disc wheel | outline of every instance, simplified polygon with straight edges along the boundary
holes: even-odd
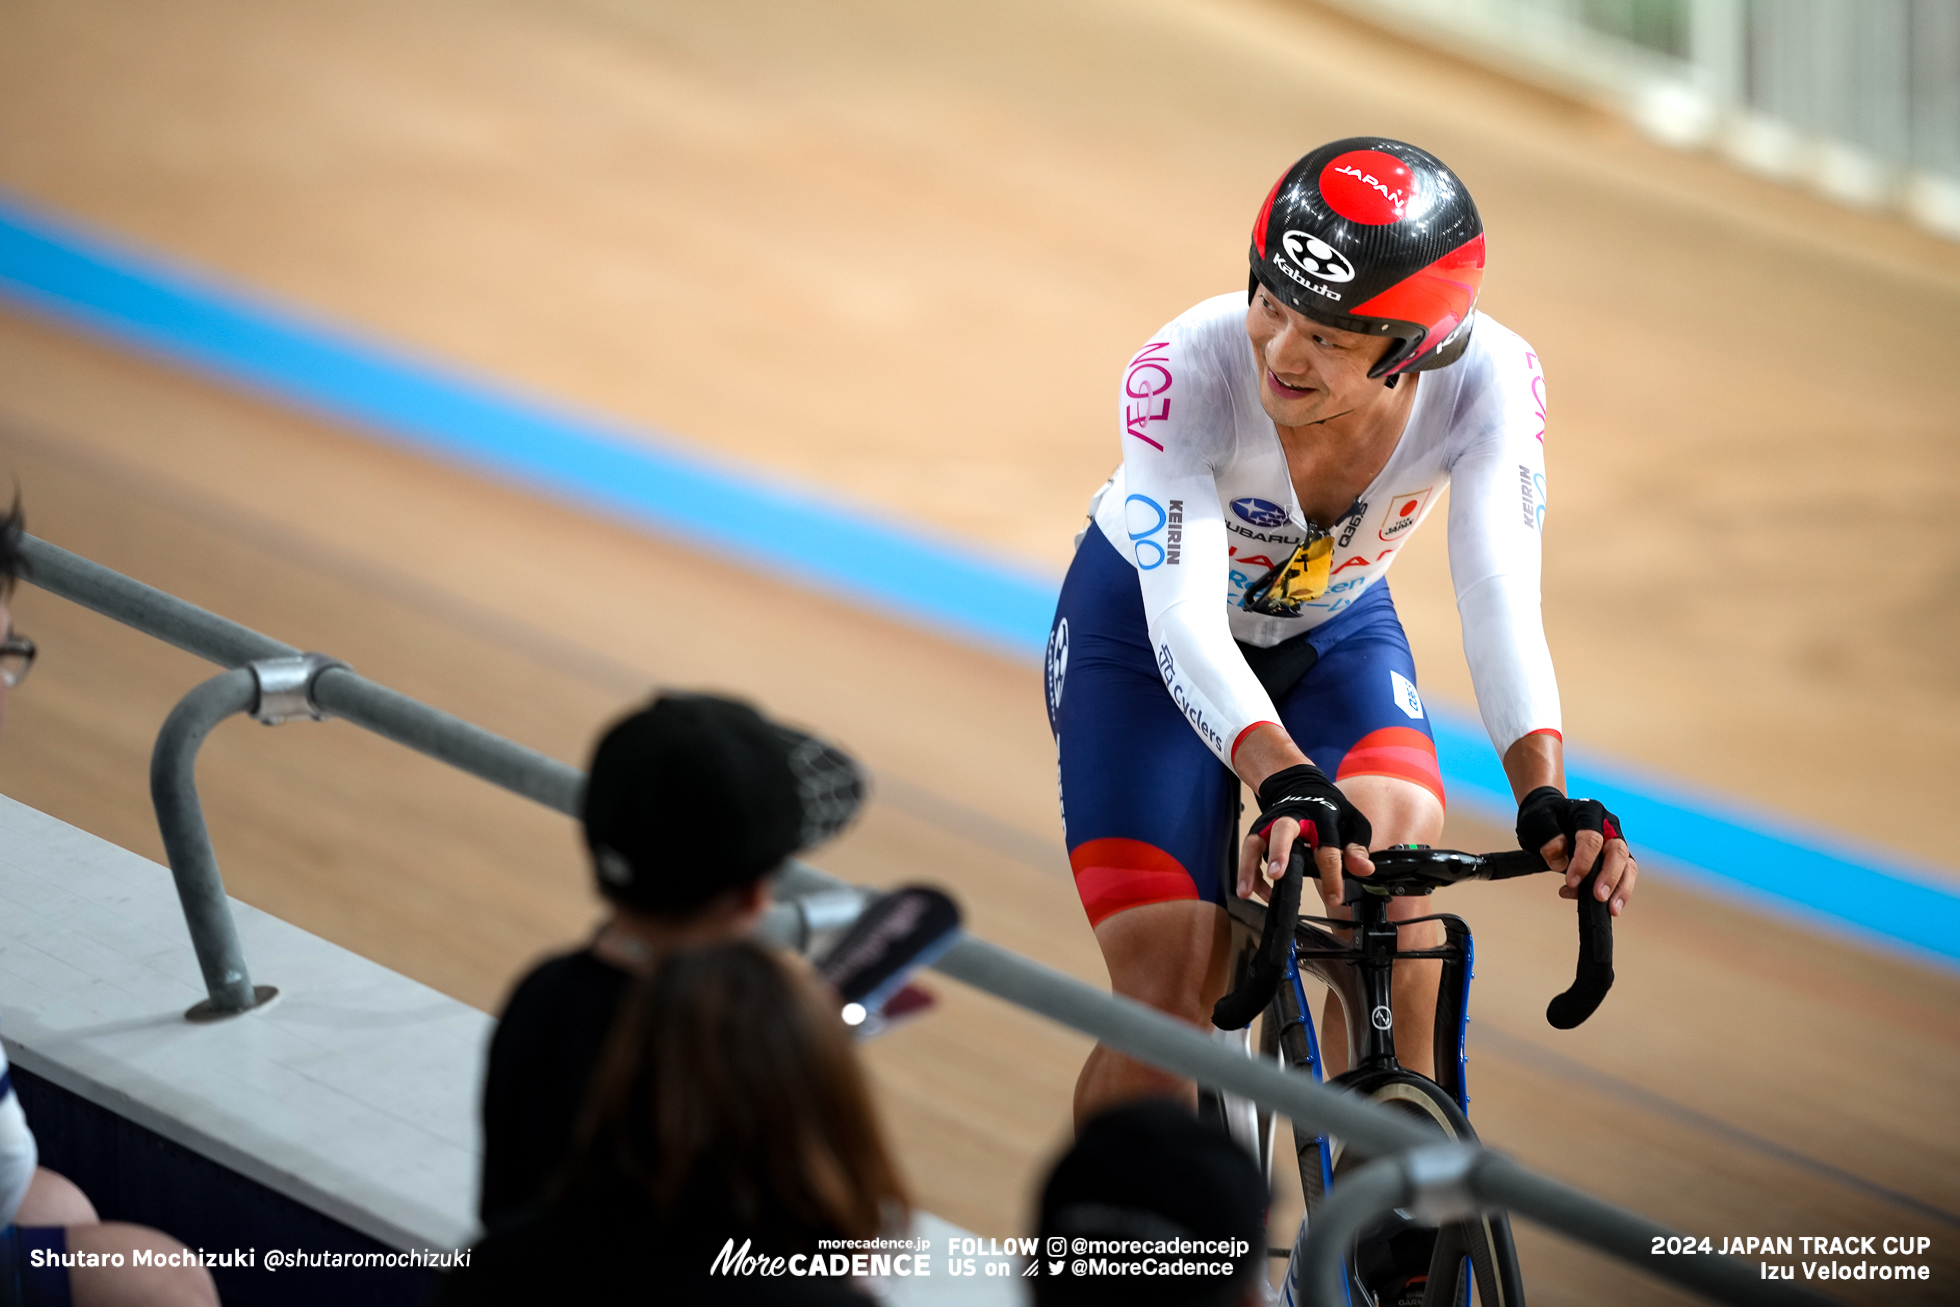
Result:
[[[1398,1213],[1358,1238],[1348,1262],[1352,1298],[1357,1307],[1455,1307],[1467,1301],[1461,1276],[1463,1259],[1467,1256],[1480,1307],[1523,1307],[1524,1299],[1515,1245],[1507,1214],[1496,1210],[1437,1230],[1416,1225]],[[1414,1072],[1399,1070],[1346,1072],[1333,1083],[1415,1118],[1453,1142],[1476,1142],[1476,1135],[1458,1104],[1438,1084]],[[1334,1192],[1338,1194],[1341,1176],[1364,1163],[1346,1153],[1337,1139],[1333,1158]]]

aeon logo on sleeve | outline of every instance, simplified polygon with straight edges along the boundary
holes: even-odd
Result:
[[[1273,502],[1254,497],[1244,497],[1230,501],[1230,506],[1235,514],[1243,520],[1257,527],[1270,528],[1284,524],[1288,518],[1286,510]]]
[[[1416,524],[1433,488],[1426,488],[1409,494],[1399,494],[1389,501],[1388,516],[1378,533],[1380,539],[1386,541],[1396,541]]]
[[[1282,246],[1287,256],[1311,277],[1325,282],[1346,283],[1354,278],[1354,270],[1348,259],[1326,241],[1318,236],[1300,230],[1287,230],[1282,237]]]
[[[1168,392],[1174,384],[1168,352],[1169,342],[1152,342],[1132,360],[1125,374],[1123,415],[1126,433],[1161,451],[1164,444],[1144,431],[1148,423],[1168,422],[1171,401]]]

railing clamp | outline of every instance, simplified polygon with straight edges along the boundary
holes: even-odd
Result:
[[[1437,1144],[1409,1150],[1401,1156],[1401,1164],[1411,1192],[1411,1200],[1403,1207],[1419,1224],[1438,1225],[1465,1219],[1478,1213],[1484,1207],[1475,1191],[1475,1169],[1484,1156],[1480,1149],[1460,1144]]]
[[[257,660],[248,665],[256,681],[257,699],[249,714],[262,724],[273,725],[297,719],[326,720],[331,716],[317,705],[313,697],[313,684],[320,673],[332,667],[352,669],[343,661],[318,653],[308,653]]]

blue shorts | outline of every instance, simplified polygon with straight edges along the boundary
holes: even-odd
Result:
[[[1066,839],[1077,887],[1092,925],[1130,907],[1185,898],[1225,904],[1236,866],[1240,782],[1199,739],[1167,692],[1151,649],[1137,573],[1093,524],[1083,538],[1064,582],[1051,635],[1047,685],[1050,722],[1057,744]],[[1444,798],[1430,725],[1417,693],[1411,651],[1385,582],[1376,582],[1355,603],[1303,637],[1317,658],[1276,704],[1283,726],[1313,761],[1336,780],[1362,775],[1389,775],[1421,785]]]

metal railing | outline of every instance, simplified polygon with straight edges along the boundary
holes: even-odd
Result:
[[[193,689],[167,717],[152,757],[152,790],[168,855],[209,997],[185,1015],[194,1020],[238,1018],[270,994],[251,980],[195,791],[194,764],[200,742],[218,722],[242,712],[267,722],[336,716],[575,818],[583,777],[579,770],[368,680],[343,663],[295,649],[30,535],[23,540],[27,582],[231,670]],[[1411,1204],[1447,1212],[1499,1206],[1713,1299],[1736,1304],[1818,1304],[1830,1301],[1793,1285],[1763,1280],[1753,1268],[1724,1257],[1652,1257],[1653,1241],[1677,1232],[1528,1169],[1482,1146],[1463,1148],[1448,1165],[1437,1162],[1436,1136],[1394,1111],[1266,1062],[1228,1052],[1204,1033],[1140,1003],[1111,995],[969,933],[932,964],[943,974],[1161,1068],[1253,1101],[1313,1132],[1338,1136],[1357,1154],[1377,1158],[1368,1184],[1347,1187],[1325,1223],[1360,1228],[1387,1208]],[[777,879],[778,902],[762,922],[762,934],[792,947],[806,946],[814,931],[846,923],[869,892],[793,861]]]

